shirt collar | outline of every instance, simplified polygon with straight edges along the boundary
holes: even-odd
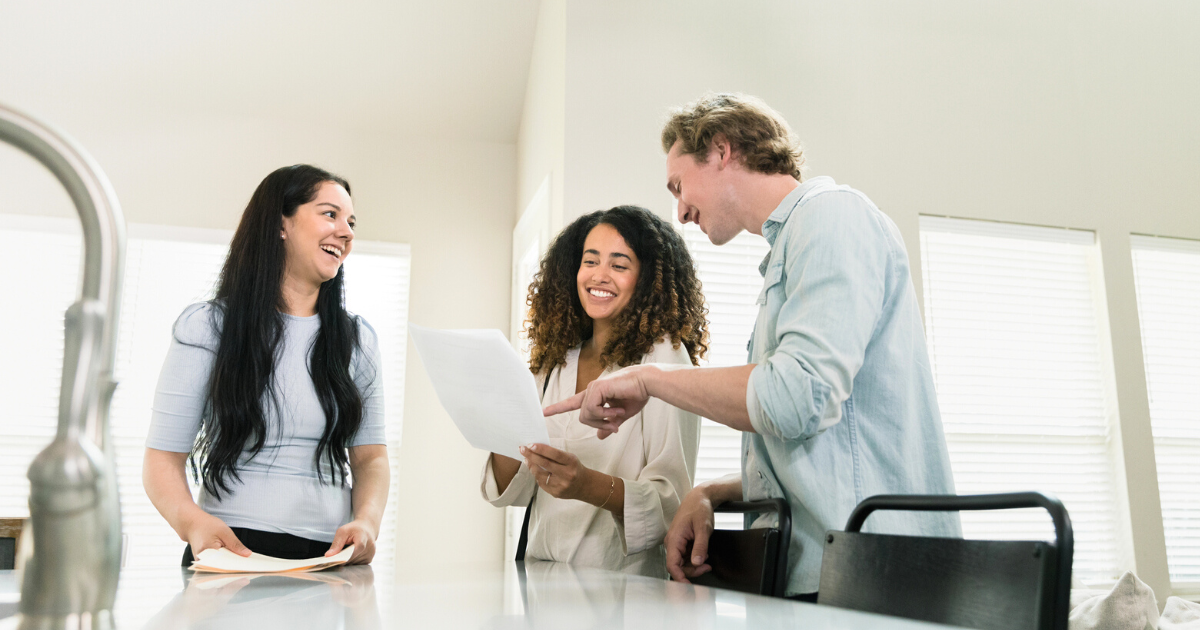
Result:
[[[815,187],[824,183],[832,183],[832,179],[827,176],[820,176],[809,180],[798,186],[785,197],[768,217],[762,227],[762,234],[773,249],[774,242],[783,226],[803,197]],[[759,266],[760,274],[764,274],[771,255],[769,251],[767,255]]]
[[[804,195],[817,186],[823,183],[832,183],[832,179],[827,176],[819,176],[805,182],[793,189],[780,203],[763,224],[762,233],[772,247],[780,230]]]

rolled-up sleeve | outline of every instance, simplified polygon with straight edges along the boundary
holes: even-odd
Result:
[[[614,518],[626,556],[642,552],[661,544],[684,496],[693,486],[700,431],[699,417],[652,398],[642,412],[642,427],[645,444],[647,463],[635,479],[625,481],[623,518]]]
[[[481,480],[481,494],[483,498],[495,507],[505,507],[509,506],[522,507],[528,506],[537,489],[536,483],[526,466],[520,466],[517,473],[503,492],[500,493],[492,465],[492,456],[486,458]]]
[[[747,394],[747,409],[753,427],[758,433],[784,439],[808,439],[841,420],[841,405],[850,395],[854,379],[863,362],[868,345],[883,310],[887,262],[892,253],[885,231],[866,200],[851,192],[822,193],[795,210],[804,214],[789,221],[777,238],[784,239],[782,273],[778,278],[784,292],[775,325],[775,350],[753,369]]]

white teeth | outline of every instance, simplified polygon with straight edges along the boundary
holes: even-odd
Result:
[[[589,293],[595,296],[600,297],[615,297],[615,293],[613,293],[600,289],[589,289]]]
[[[325,251],[330,253],[340,258],[343,251],[335,247],[326,245],[322,245],[321,248]]]

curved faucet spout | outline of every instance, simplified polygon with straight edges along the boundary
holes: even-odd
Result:
[[[0,104],[0,139],[26,152],[50,170],[67,191],[78,211],[84,234],[83,279],[81,297],[67,312],[58,432],[51,444],[36,457],[28,472],[31,484],[30,509],[34,552],[24,570],[19,628],[113,627],[112,610],[120,568],[121,544],[119,500],[112,442],[108,436],[108,409],[115,383],[113,376],[119,301],[125,249],[125,225],[115,193],[99,166],[75,141],[30,117]]]

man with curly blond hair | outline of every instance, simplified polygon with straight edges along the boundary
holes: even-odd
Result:
[[[547,414],[580,407],[580,420],[608,436],[653,397],[743,432],[742,473],[698,485],[683,500],[666,537],[668,571],[681,582],[711,570],[705,562],[715,506],[727,501],[785,498],[791,509],[792,523],[786,596],[815,602],[825,530],[842,528],[856,504],[875,494],[953,494],[953,481],[907,254],[897,226],[862,193],[825,177],[802,180],[803,151],[785,120],[758,98],[737,94],[711,94],[672,112],[661,136],[667,159],[667,187],[677,200],[679,221],[696,223],[715,245],[725,244],[743,230],[766,237],[772,248],[760,267],[764,282],[747,365],[721,368],[685,368],[650,365],[632,366],[593,383],[583,392],[547,408]],[[962,533],[956,513],[875,512],[866,529],[896,534],[958,537]]]

